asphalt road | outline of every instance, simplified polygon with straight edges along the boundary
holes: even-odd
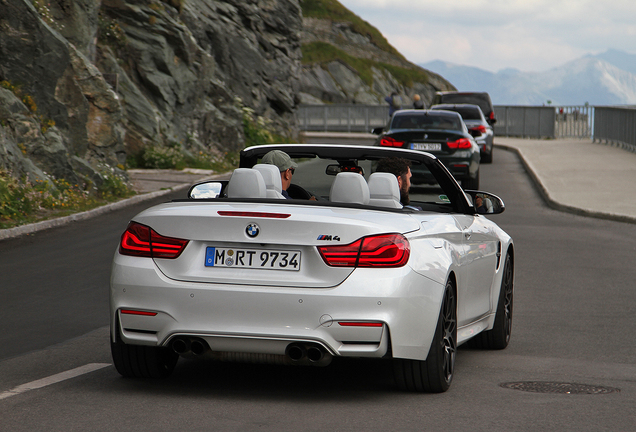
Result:
[[[497,151],[493,165],[482,165],[481,188],[503,197],[507,211],[492,218],[514,237],[516,244],[516,277],[513,331],[510,347],[500,352],[459,349],[455,379],[449,392],[437,395],[403,393],[396,390],[386,363],[377,361],[336,361],[326,368],[283,367],[181,360],[174,374],[166,381],[122,379],[111,365],[108,343],[108,282],[110,263],[118,238],[130,218],[149,203],[24,238],[0,242],[0,414],[0,431],[146,430],[291,431],[351,430],[406,431],[462,430],[481,431],[635,431],[636,417],[636,301],[634,256],[636,252],[636,225],[590,218],[557,212],[544,205],[514,153]],[[510,382],[533,392],[501,387]],[[564,388],[571,393],[556,393]]]
[[[16,238],[0,241],[0,322],[3,330],[0,334],[0,361],[76,337],[108,324],[108,293],[110,273],[110,265],[121,235],[132,217],[147,207],[176,198],[185,198],[187,190],[182,191],[144,202],[94,218]]]

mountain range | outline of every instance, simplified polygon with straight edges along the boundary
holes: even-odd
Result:
[[[616,50],[609,50],[599,55],[588,55],[543,72],[524,72],[514,69],[505,69],[495,73],[478,68],[454,64],[437,60],[419,65],[446,78],[460,91],[487,91],[490,95],[495,105],[543,105],[547,104],[558,105],[615,105],[636,104],[636,55]]]

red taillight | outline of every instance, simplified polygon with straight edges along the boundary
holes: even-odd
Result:
[[[362,240],[361,239],[347,245],[327,246],[317,247],[323,259],[327,265],[341,267],[355,267],[357,262],[358,257]]]
[[[405,265],[409,258],[410,254],[410,246],[408,241],[402,234],[385,234],[376,236],[364,237],[348,245],[326,246],[317,247],[326,265],[338,267],[400,267]]]
[[[401,147],[405,144],[404,143],[403,141],[399,141],[391,137],[386,136],[381,138],[380,144],[381,146],[394,147]]]
[[[447,142],[447,146],[451,149],[466,149],[471,148],[471,142],[469,139],[465,138],[461,138],[455,141],[451,141]]]
[[[486,134],[487,129],[486,128],[484,125],[481,125],[471,128],[471,131],[476,131],[480,133],[481,134]]]
[[[493,112],[492,110],[489,114],[489,118],[490,120],[494,120],[495,118],[494,110]]]
[[[154,258],[163,258],[172,259],[177,258],[186,247],[188,240],[167,237],[160,235],[149,227],[135,222],[131,222],[121,238],[119,253],[123,255]]]

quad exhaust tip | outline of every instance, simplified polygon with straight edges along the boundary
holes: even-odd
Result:
[[[285,355],[291,360],[293,364],[307,364],[317,366],[326,366],[332,361],[332,355],[327,350],[318,344],[306,343],[307,344],[299,343],[291,343],[286,347]]]
[[[333,358],[332,354],[328,352],[326,348],[316,343],[305,343],[295,342],[287,345],[285,352],[285,356],[291,364],[299,365],[326,366],[330,364]],[[204,339],[197,337],[190,337],[178,336],[170,342],[171,349],[177,354],[185,356],[200,356],[209,352],[210,348],[208,344]]]
[[[188,338],[180,337],[173,340],[171,344],[173,351],[180,355],[184,355],[190,353],[197,356],[205,354],[210,348],[205,340],[198,338]]]

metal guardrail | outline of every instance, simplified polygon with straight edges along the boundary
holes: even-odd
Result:
[[[593,130],[593,114],[594,107],[588,106],[494,106],[497,119],[495,127],[495,134],[501,136],[512,136],[532,138],[590,138]]]
[[[636,106],[626,106],[624,107],[596,107],[594,114],[594,126],[593,140],[603,142],[611,145],[615,145],[636,153]]]
[[[494,106],[495,115],[497,122],[494,126],[494,131],[496,136],[513,136],[539,138],[554,138],[556,135],[556,111],[554,107],[524,106]]]
[[[636,107],[551,106],[499,106],[494,106],[497,119],[495,126],[495,134],[501,136],[514,136],[530,138],[591,138],[622,146],[636,151]],[[388,105],[331,104],[333,105],[301,105],[297,113],[298,123],[301,130],[308,131],[340,132],[370,132],[373,128],[386,126],[388,121]]]
[[[374,105],[340,104],[333,104],[331,105],[301,105],[298,110],[297,115],[298,122],[300,129],[305,131],[344,132],[370,132],[373,128],[386,126],[389,118],[388,114],[389,110],[388,106]]]
[[[557,107],[557,123],[556,138],[591,138],[594,128],[594,115],[595,107],[586,105],[584,106],[567,106]]]

